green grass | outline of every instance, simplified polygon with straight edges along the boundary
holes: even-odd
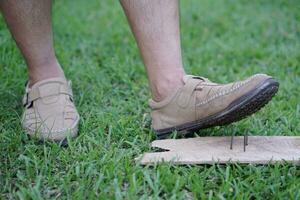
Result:
[[[2,18],[0,22],[0,186],[0,198],[40,199],[44,198],[75,199],[91,198],[108,199],[186,199],[190,198],[215,199],[300,199],[300,168],[289,164],[265,165],[204,165],[177,166],[165,163],[151,167],[141,167],[132,160],[139,154],[150,150],[149,144],[155,137],[150,128],[150,117],[147,102],[149,95],[146,76],[134,41],[118,1],[61,1],[55,1],[54,15],[55,49],[68,78],[72,80],[76,103],[81,116],[80,135],[69,143],[69,148],[62,148],[54,143],[38,144],[25,136],[20,125],[20,117],[22,113],[21,100],[26,79],[26,67],[19,52],[11,38]],[[300,5],[297,0],[235,1],[190,0],[181,2],[181,15],[183,54],[187,73],[204,76],[223,83],[247,77],[255,73],[266,73],[276,77],[281,83],[279,93],[268,106],[250,118],[223,128],[215,128],[199,132],[200,135],[227,135],[234,131],[241,135],[247,130],[254,135],[300,135],[300,124]]]

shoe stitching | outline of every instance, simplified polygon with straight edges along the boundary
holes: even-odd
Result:
[[[255,75],[251,77],[247,80],[241,82],[237,84],[233,87],[229,89],[219,93],[211,97],[210,98],[200,102],[200,103],[197,104],[197,106],[200,106],[208,103],[214,100],[215,99],[220,97],[231,93],[235,91],[241,87],[245,85],[251,81],[256,77],[260,75],[258,74]]]
[[[44,127],[47,124],[45,124],[41,121],[38,120],[42,118],[39,115],[39,117],[27,119],[25,117],[24,124],[24,125],[31,126],[33,124],[38,124],[43,125],[44,128],[44,129],[48,129],[49,130],[49,128],[48,127]],[[57,132],[61,132],[70,129],[68,128],[63,128],[59,129],[50,129],[50,131],[46,131],[49,132],[53,133]],[[66,119],[70,119],[74,120],[75,123],[78,118],[78,116],[73,117],[75,118],[70,118],[70,116],[64,117],[65,121]],[[31,123],[28,121],[32,121],[33,120],[35,121],[29,125],[28,123]],[[71,113],[76,115],[76,112]],[[31,131],[34,131],[32,128]]]
[[[65,132],[70,130],[72,131],[77,128],[79,120],[79,117],[76,117],[76,120],[73,120],[77,123],[74,123],[74,127],[68,128],[56,129],[55,131],[54,129],[50,130],[50,132],[45,132],[41,131],[42,134],[49,134],[47,133],[56,134],[60,134],[61,132]],[[23,127],[27,130],[31,132],[36,132],[36,130],[34,129],[32,129],[28,127]],[[43,129],[47,129],[49,130],[49,128],[45,128]]]
[[[51,132],[51,136],[47,135],[48,138],[58,136],[62,134],[63,133],[69,132],[69,130],[72,136],[76,131],[78,128],[78,123],[76,123],[76,125],[74,127],[65,129],[64,130],[52,131]],[[37,131],[33,129],[31,129],[27,127],[23,127],[27,132],[30,135],[34,134],[32,133],[37,133]],[[41,133],[42,137],[44,137],[43,135],[47,134],[49,133],[45,133],[41,131],[40,130],[40,135]],[[55,140],[54,137],[53,139]]]

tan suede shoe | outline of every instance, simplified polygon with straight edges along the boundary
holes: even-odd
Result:
[[[73,137],[77,136],[79,120],[79,115],[74,105],[73,100],[73,96],[70,82],[68,82],[62,78],[53,78],[45,80],[36,83],[30,89],[27,84],[25,95],[23,99],[23,103],[25,108],[24,113],[22,119],[22,125],[28,135],[36,137],[41,140],[47,140],[60,141],[64,140],[68,136]]]
[[[195,76],[188,75],[183,78],[184,86],[161,102],[155,102],[150,99],[149,104],[152,110],[151,114],[152,120],[152,127],[159,137],[164,137],[176,130],[182,133],[219,125],[225,125],[241,119],[256,112],[268,102],[275,94],[278,91],[279,83],[271,77],[263,74],[257,74],[245,80],[227,84],[219,84],[213,83],[204,78]]]

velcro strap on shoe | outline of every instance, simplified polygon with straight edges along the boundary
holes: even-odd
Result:
[[[35,88],[29,89],[29,91],[27,91],[23,99],[23,105],[25,106],[38,99],[41,98],[52,96],[56,95],[63,94],[70,96],[70,98],[73,98],[73,94],[71,89],[69,85],[67,84],[55,83],[51,83],[53,84],[45,84]]]
[[[193,93],[198,85],[202,82],[203,82],[203,80],[196,78],[189,78],[185,84],[182,88],[180,93],[178,97],[177,96],[176,104],[177,102],[178,106],[183,107],[183,108],[188,106],[193,95]]]

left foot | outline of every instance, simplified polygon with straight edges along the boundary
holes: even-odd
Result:
[[[160,102],[156,102],[150,99],[150,106],[152,110],[151,114],[152,118],[152,127],[157,134],[158,137],[165,137],[173,131],[185,132],[188,131],[193,131],[214,126],[229,124],[233,122],[238,121],[256,112],[267,103],[268,103],[278,90],[279,84],[276,80],[269,76],[262,74],[257,74],[245,80],[227,84],[219,84],[213,83],[206,79],[201,77],[187,75],[183,77],[184,82],[184,86],[180,88],[172,95]]]

